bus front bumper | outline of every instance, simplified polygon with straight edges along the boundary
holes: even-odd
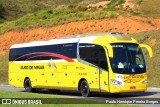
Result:
[[[147,90],[147,84],[135,84],[131,85],[126,85],[123,87],[119,87],[115,85],[110,86],[110,93],[118,93],[131,92],[143,92]]]

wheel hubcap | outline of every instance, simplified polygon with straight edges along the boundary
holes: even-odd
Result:
[[[88,88],[87,84],[83,83],[85,84],[82,84],[82,91],[84,94],[87,93]]]

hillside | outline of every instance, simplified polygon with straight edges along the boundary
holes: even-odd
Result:
[[[116,18],[119,16],[127,17],[134,16],[143,16],[144,19],[146,18],[145,22],[153,26],[154,25],[153,23],[152,16],[155,16],[155,11],[150,8],[145,8],[149,6],[149,3],[148,5],[149,0],[109,0],[105,1],[101,0],[62,0],[50,0],[46,0],[45,2],[42,0],[39,1],[35,0],[16,0],[12,1],[8,0],[1,0],[0,3],[0,34],[4,34],[5,32],[12,31],[25,31],[29,29],[37,28],[41,27],[44,28],[48,28],[50,27],[68,23],[81,21],[92,20],[96,19]],[[159,2],[155,2],[155,4],[151,3],[158,11],[159,8],[157,4]],[[159,18],[157,17],[157,21],[155,22],[159,22]],[[160,14],[157,11],[157,16]]]
[[[86,5],[90,3],[94,3],[99,2],[104,0],[91,0],[93,1],[89,0],[0,0],[0,13],[2,9],[3,10],[2,14],[4,19],[9,20],[14,20],[23,16],[29,13],[31,13],[39,11],[43,9],[53,9],[57,7],[64,6],[72,4],[79,4]]]
[[[4,42],[0,43],[1,50],[0,48],[0,55],[3,55],[8,53],[9,47],[13,44],[27,42],[38,40],[47,40],[56,38],[60,36],[70,35],[75,34],[79,34],[89,32],[107,32],[114,31],[121,32],[127,34],[131,34],[135,33],[150,30],[154,30],[158,28],[155,26],[153,26],[145,22],[140,21],[142,20],[137,20],[137,17],[127,18],[120,16],[119,17],[111,19],[92,20],[77,22],[72,22],[70,23],[57,26],[48,28],[38,28],[29,30],[25,30],[20,32],[16,31],[11,31],[4,34],[0,36],[0,41],[2,41]]]
[[[47,0],[45,5],[44,1],[37,2],[36,0],[29,0],[25,1],[25,7],[22,1],[17,0],[13,1],[6,0],[6,1],[2,0],[0,3],[3,7],[5,11],[12,11],[11,7],[16,5],[21,9],[16,8],[14,9],[18,11],[22,10],[26,12],[20,12],[20,16],[25,13],[25,15],[19,18],[19,14],[13,21],[6,21],[0,24],[0,41],[4,41],[0,45],[1,49],[0,50],[0,55],[8,54],[9,47],[13,44],[33,41],[36,40],[47,40],[51,39],[56,38],[60,36],[90,32],[105,32],[114,31],[129,34],[150,30],[154,30],[160,27],[160,18],[144,17],[140,17],[140,15],[144,15],[144,8],[140,8],[145,6],[147,2],[140,0],[109,0],[105,1],[99,0],[93,0],[92,2],[89,0],[66,0],[62,2],[55,0]],[[36,11],[32,8],[36,8],[38,5],[40,9]],[[15,16],[9,12],[5,12],[9,14],[9,17]],[[8,17],[5,13],[3,17]],[[138,14],[139,16],[133,16]],[[51,4],[56,3],[53,5]]]
[[[156,30],[152,31],[146,31],[138,33],[133,34],[132,37],[133,37],[139,41],[139,43],[144,43],[150,45],[153,51],[153,58],[150,59],[148,53],[147,54],[146,50],[144,50],[145,60],[146,58],[147,70],[148,76],[149,86],[160,87],[159,80],[160,82],[160,71],[159,73],[160,69],[160,48],[159,50],[160,46],[160,30]]]
[[[72,22],[83,21],[87,20],[100,19],[111,18],[115,18],[119,16],[123,16],[126,17],[134,15],[139,15],[140,13],[139,5],[134,2],[128,3],[127,1],[129,0],[111,0],[94,3],[97,0],[93,0],[94,2],[89,1],[91,0],[86,0],[85,2],[82,0],[81,0],[77,3],[73,3],[75,2],[69,4],[67,3],[64,5],[57,4],[57,7],[53,8],[54,6],[51,8],[48,4],[48,7],[41,6],[43,8],[37,11],[34,11],[34,9],[31,9],[31,12],[27,13],[27,10],[21,3],[21,5],[18,2],[17,7],[20,5],[21,6],[24,8],[24,9],[22,9],[14,8],[16,14],[16,18],[12,18],[15,20],[9,21],[7,21],[13,19],[11,18],[4,18],[7,17],[15,17],[12,13],[13,12],[8,12],[6,11],[10,11],[8,4],[5,9],[5,5],[1,5],[3,10],[4,11],[1,11],[4,22],[2,20],[2,23],[0,25],[0,34],[2,34],[8,31],[15,30],[21,31],[23,30],[27,30],[32,28],[45,27],[49,27],[64,24]],[[21,17],[18,16],[24,13],[24,12],[17,13],[16,12],[21,10],[25,11],[25,10],[26,9],[26,13]],[[5,3],[8,3],[6,0]],[[30,4],[26,5],[29,6],[30,6]],[[6,15],[9,14],[9,16]],[[57,3],[56,1],[55,4]],[[51,0],[47,0],[49,1]],[[76,0],[72,0],[74,1]]]
[[[148,17],[152,17],[157,18],[155,17],[160,17],[160,10],[159,3],[160,5],[160,0],[143,0],[143,1],[140,6],[140,9],[143,14],[141,15]]]
[[[50,10],[54,9],[58,7],[64,7],[69,6],[74,7],[75,5],[86,6],[90,5],[91,6],[95,6],[91,4],[95,4],[99,2],[103,2],[106,2],[113,1],[111,2],[115,4],[109,6],[113,9],[111,10],[115,10],[111,7],[115,6],[113,5],[117,6],[123,3],[123,5],[119,7],[124,7],[128,8],[128,10],[133,12],[134,13],[130,8],[134,9],[139,10],[139,11],[138,15],[140,13],[144,16],[154,17],[158,17],[160,16],[159,5],[160,1],[158,0],[44,0],[46,1],[42,0],[0,0],[0,23],[5,22],[3,21],[15,20],[29,13],[32,13],[37,12],[44,9],[48,9]],[[101,8],[101,6],[98,4],[101,4],[101,3],[97,4],[99,5],[97,6]],[[103,8],[104,7],[106,6],[102,3],[102,5]],[[117,2],[116,5],[114,2]],[[135,14],[137,14],[136,12]]]

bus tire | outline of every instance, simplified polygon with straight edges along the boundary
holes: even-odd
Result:
[[[91,93],[90,92],[89,86],[87,81],[85,80],[84,79],[81,83],[80,87],[80,91],[83,97],[89,97]]]
[[[24,83],[24,87],[26,92],[32,92],[36,90],[34,88],[33,90],[30,79],[27,78]]]

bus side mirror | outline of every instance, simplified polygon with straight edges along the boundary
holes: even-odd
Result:
[[[151,47],[147,45],[143,44],[139,44],[140,47],[142,48],[146,48],[149,54],[150,58],[154,57],[153,56],[153,53]]]
[[[108,53],[110,58],[113,58],[113,49],[111,45],[109,44],[108,43],[106,48],[108,49]]]

